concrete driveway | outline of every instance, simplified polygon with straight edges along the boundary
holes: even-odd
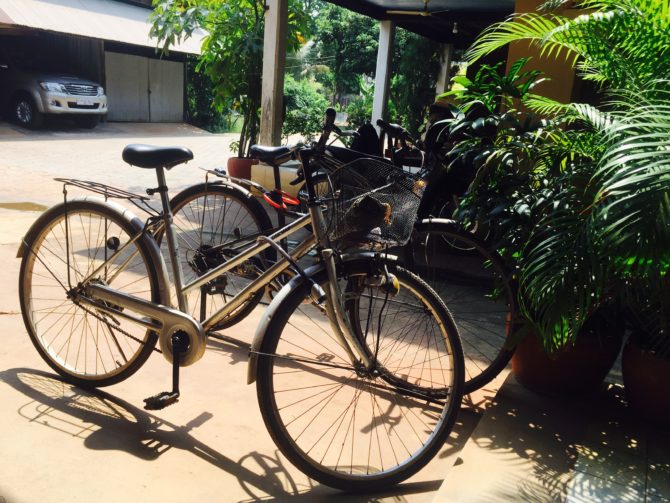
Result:
[[[49,205],[61,198],[61,185],[55,182],[44,182],[55,177],[79,178],[98,181],[143,194],[145,189],[156,185],[154,171],[129,166],[122,161],[121,153],[126,144],[137,143],[186,146],[194,152],[194,161],[179,166],[168,172],[167,179],[170,189],[175,191],[205,179],[200,167],[212,168],[224,167],[230,154],[229,143],[237,138],[236,134],[212,134],[185,124],[160,124],[104,123],[91,131],[68,127],[35,131],[29,131],[7,123],[0,123],[0,166],[4,179],[14,181],[0,185],[0,202],[29,201]]]
[[[92,131],[66,130],[27,132],[5,124],[0,125],[0,170],[4,183],[0,184],[0,282],[0,332],[3,337],[0,346],[0,453],[0,499],[3,503],[42,502],[197,501],[201,502],[242,501],[430,501],[479,417],[465,410],[448,442],[436,458],[414,478],[385,495],[369,496],[345,495],[314,483],[286,462],[275,448],[259,414],[254,388],[246,385],[246,349],[213,341],[201,362],[182,371],[182,397],[178,404],[152,414],[142,409],[142,399],[170,387],[170,368],[160,355],[154,355],[131,379],[93,394],[59,382],[31,345],[22,323],[17,292],[19,261],[15,256],[21,237],[39,214],[39,205],[47,206],[62,200],[62,186],[51,179],[56,176],[96,180],[141,193],[148,187],[155,187],[154,171],[128,167],[120,158],[122,147],[129,143],[188,146],[195,152],[195,161],[168,172],[168,183],[174,190],[204,179],[197,167],[224,166],[233,135],[213,135],[185,125],[104,124]],[[259,307],[249,318],[228,331],[230,335],[250,342],[261,311]]]

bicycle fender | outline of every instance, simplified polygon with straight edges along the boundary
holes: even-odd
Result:
[[[430,230],[432,225],[436,224],[442,227],[447,226],[452,227],[454,231],[462,230],[462,224],[459,222],[451,219],[439,218],[434,218],[430,217],[416,222],[414,227],[414,231],[422,232],[426,232]]]
[[[285,299],[295,290],[303,286],[306,280],[300,275],[296,275],[277,293],[262,315],[258,325],[250,348],[247,379],[247,384],[253,384],[256,380],[258,355],[257,353],[260,349],[267,329],[276,312],[281,311],[281,306]],[[361,252],[357,253],[342,254],[341,259],[345,266],[358,260],[363,259],[368,260],[374,258],[376,252]],[[311,278],[325,270],[325,265],[321,262],[305,269],[306,275]],[[384,259],[389,262],[397,262],[397,256],[387,254],[383,254]]]
[[[168,306],[170,301],[170,297],[169,284],[166,265],[159,248],[155,240],[147,236],[144,237],[150,255],[148,258],[158,269],[159,288],[161,301],[161,304]],[[67,202],[71,203],[77,201],[87,201],[96,203],[110,207],[122,217],[128,220],[133,228],[139,233],[144,227],[144,222],[137,217],[133,212],[117,203],[94,196],[75,197]],[[28,252],[30,243],[34,240],[37,233],[43,225],[43,220],[50,218],[51,213],[68,203],[59,203],[46,211],[37,219],[33,223],[21,241],[16,257],[21,259]]]

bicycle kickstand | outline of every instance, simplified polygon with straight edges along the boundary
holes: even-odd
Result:
[[[145,405],[144,410],[161,410],[178,401],[180,395],[179,388],[179,373],[181,358],[182,354],[188,349],[189,339],[186,332],[178,331],[173,334],[171,339],[173,356],[172,369],[173,390],[169,392],[162,392],[144,399]]]

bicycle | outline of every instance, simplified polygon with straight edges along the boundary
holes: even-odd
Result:
[[[416,140],[402,126],[378,120],[377,125],[387,138],[390,159],[397,166],[414,166],[419,168],[421,175],[426,181],[426,189],[418,211],[417,222],[411,241],[398,253],[406,267],[418,273],[438,294],[449,307],[459,329],[464,352],[466,371],[465,394],[474,391],[490,382],[506,367],[513,353],[509,340],[513,330],[512,320],[516,318],[516,300],[515,277],[495,248],[494,237],[490,228],[478,222],[467,226],[451,218],[458,204],[458,198],[467,190],[473,174],[460,163],[452,171],[444,168],[449,149],[445,144],[449,136],[449,119],[438,121],[428,129],[424,143]]]
[[[160,195],[162,210],[142,222],[125,207],[94,197],[69,200],[65,191],[64,202],[46,211],[28,231],[17,254],[22,258],[19,290],[23,319],[32,342],[48,365],[72,383],[89,388],[117,383],[136,372],[157,346],[172,366],[173,389],[145,399],[145,409],[161,409],[179,400],[179,369],[202,359],[208,334],[291,266],[294,276],[275,296],[261,321],[250,350],[249,383],[255,382],[261,413],[273,439],[287,458],[305,473],[324,484],[346,490],[371,491],[400,482],[422,468],[440,448],[452,429],[462,396],[463,362],[458,332],[444,304],[426,284],[386,255],[376,252],[342,254],[331,246],[356,201],[333,195],[328,202],[317,196],[312,179],[312,159],[322,153],[335,113],[329,109],[323,135],[314,147],[293,149],[302,164],[308,196],[308,213],[268,236],[240,237],[227,249],[237,248],[237,254],[184,284],[164,171],[194,158],[188,149],[172,147],[127,146],[122,157],[132,165],[157,171],[158,187],[149,191]],[[217,286],[217,278],[271,249],[279,257],[222,307],[201,322],[189,315],[187,293]],[[80,186],[142,206],[147,204],[145,197],[90,182],[80,182]],[[178,309],[172,306],[169,279],[156,236],[165,235]],[[312,232],[288,253],[278,242],[309,225]],[[314,248],[319,261],[305,270],[296,260]],[[376,238],[384,240],[383,232],[373,232]]]
[[[486,385],[503,370],[511,358],[513,348],[508,347],[512,328],[511,321],[516,317],[515,278],[489,241],[456,221],[434,215],[434,198],[446,181],[445,174],[437,164],[440,158],[432,153],[420,151],[419,144],[402,126],[379,120],[377,123],[382,133],[378,142],[373,142],[380,152],[384,147],[384,135],[388,142],[386,146],[387,158],[377,156],[347,148],[330,145],[325,149],[328,155],[318,160],[320,171],[325,174],[334,172],[341,166],[362,158],[370,159],[415,172],[426,181],[425,191],[417,213],[417,218],[410,240],[405,246],[389,249],[388,253],[394,253],[405,267],[417,274],[435,290],[449,308],[459,330],[465,358],[465,376],[464,393],[470,393]],[[351,177],[350,184],[369,185],[365,175]],[[344,134],[335,128],[335,133]]]

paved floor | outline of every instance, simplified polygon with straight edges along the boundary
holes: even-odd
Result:
[[[0,332],[4,337],[0,349],[0,453],[0,500],[4,503],[158,501],[324,501],[430,501],[480,417],[475,406],[461,413],[451,438],[434,460],[411,480],[386,494],[371,496],[344,495],[314,483],[287,463],[278,453],[262,423],[253,387],[246,385],[246,350],[214,341],[202,360],[182,373],[182,399],[177,405],[153,414],[141,409],[142,399],[169,387],[170,368],[157,354],[131,379],[97,393],[89,393],[58,381],[41,360],[25,333],[18,305],[17,284],[19,261],[15,257],[20,239],[39,212],[39,205],[50,205],[62,199],[61,185],[50,180],[55,176],[94,179],[139,192],[154,184],[152,171],[129,167],[120,160],[121,147],[132,142],[187,146],[195,152],[195,161],[170,171],[167,182],[176,189],[203,179],[195,166],[223,166],[231,135],[211,135],[184,125],[104,124],[91,132],[60,130],[31,133],[0,123],[0,171],[6,183],[0,184],[0,283],[5,286],[0,294]],[[249,341],[261,311],[257,310],[228,334]]]
[[[625,404],[624,390],[620,385],[609,384],[598,393],[586,397],[569,399],[540,396],[525,389],[510,375],[478,424],[435,498],[435,503],[504,501],[586,503],[667,503],[670,499],[670,432],[632,413]],[[482,473],[491,474],[482,478]]]
[[[204,179],[204,173],[197,168],[225,167],[227,159],[231,154],[229,143],[237,138],[235,134],[214,135],[184,124],[160,124],[104,123],[92,130],[71,129],[67,128],[36,131],[30,131],[5,123],[0,123],[0,164],[3,178],[13,182],[0,184],[0,202],[31,202],[49,205],[62,198],[62,185],[49,180],[56,177],[87,179],[117,186],[144,195],[145,188],[156,186],[155,171],[128,166],[121,158],[121,153],[126,144],[141,143],[165,146],[175,145],[189,147],[194,152],[194,160],[186,164],[177,166],[166,174],[168,185],[173,192]]]

